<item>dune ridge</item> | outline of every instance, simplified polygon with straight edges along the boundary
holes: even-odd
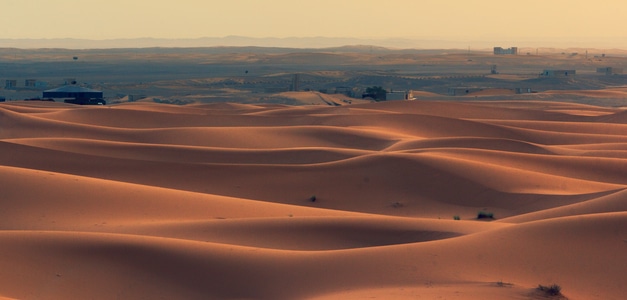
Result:
[[[622,281],[627,268],[627,119],[622,109],[568,103],[531,101],[451,102],[413,101],[383,102],[336,107],[222,103],[179,106],[139,102],[100,107],[81,107],[68,104],[30,101],[0,103],[0,275],[0,299],[174,299],[361,299],[368,296],[389,299],[452,297],[460,299],[539,299],[537,284],[560,284],[567,299],[622,299],[625,293]],[[493,218],[476,219],[479,211],[492,214]]]

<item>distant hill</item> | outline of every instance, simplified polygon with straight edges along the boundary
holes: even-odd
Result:
[[[549,40],[478,40],[422,38],[351,38],[323,37],[296,37],[278,38],[274,37],[258,38],[239,36],[228,36],[226,37],[207,37],[187,39],[138,38],[132,39],[114,39],[100,40],[65,38],[57,39],[0,39],[0,48],[9,48],[32,49],[39,48],[92,49],[132,48],[173,47],[179,48],[200,47],[265,47],[288,48],[311,48],[315,49],[341,47],[348,45],[367,45],[364,50],[371,46],[395,49],[457,49],[466,50],[470,47],[474,50],[490,50],[495,46],[513,46],[533,48],[542,47],[566,48],[627,49],[627,45],[624,38],[608,39],[599,38],[586,41],[560,40],[553,39]]]

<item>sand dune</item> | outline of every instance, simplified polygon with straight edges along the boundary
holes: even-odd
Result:
[[[627,97],[627,90],[624,88],[607,88],[609,89],[597,90],[588,90],[568,91],[552,90],[544,91],[543,94],[558,95],[577,95],[590,96],[602,98],[617,98],[621,99]]]
[[[417,100],[335,106],[248,105],[227,103],[178,106],[150,103],[128,103],[103,107],[84,107],[52,102],[9,102],[0,104],[0,287],[0,299],[359,299],[375,297],[385,299],[546,299],[536,286],[558,284],[567,299],[623,299],[627,256],[627,120],[623,109],[566,103],[533,101],[437,102]],[[493,214],[493,218],[476,219],[479,211]]]

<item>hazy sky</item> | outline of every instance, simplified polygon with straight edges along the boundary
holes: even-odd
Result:
[[[144,37],[171,38],[222,37],[232,35],[256,37],[311,37],[316,36],[337,37],[384,38],[392,37],[482,40],[499,39],[518,40],[562,38],[576,40],[593,38],[598,40],[627,37],[625,18],[627,14],[627,0],[599,0],[595,1],[567,0],[304,0],[150,0],[0,0],[0,38],[76,38],[103,39]]]

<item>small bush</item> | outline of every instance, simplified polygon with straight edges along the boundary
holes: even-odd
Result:
[[[312,195],[309,199],[310,202],[315,202],[317,199],[315,195]]]
[[[477,219],[492,219],[494,218],[494,214],[492,212],[480,211],[479,211],[477,215]]]
[[[496,285],[499,287],[511,287],[515,284],[511,283],[503,282],[502,280],[497,282],[496,281]]]
[[[455,220],[460,220],[460,216],[456,215],[452,218]]]
[[[554,284],[550,286],[546,286],[540,285],[538,286],[538,290],[542,291],[548,295],[553,296],[561,295],[561,288],[559,285],[555,284]]]

